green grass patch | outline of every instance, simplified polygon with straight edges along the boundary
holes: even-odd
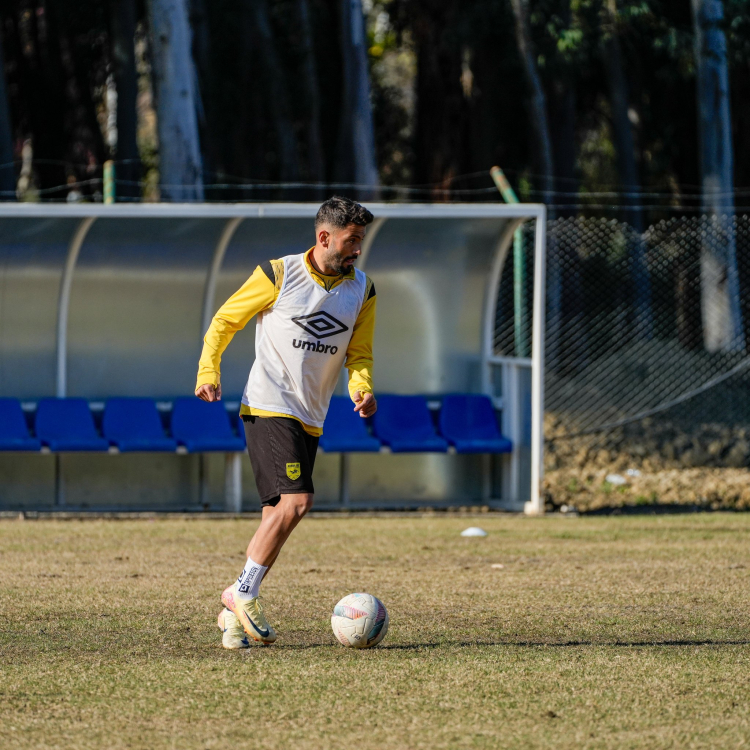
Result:
[[[731,514],[605,518],[527,518],[496,515],[432,516],[309,518],[298,528],[263,588],[266,612],[281,636],[276,646],[224,652],[216,622],[220,593],[242,570],[245,546],[258,522],[234,520],[78,521],[0,521],[0,748],[259,749],[353,746],[359,748],[679,748],[744,746],[750,736],[750,515]],[[381,647],[368,651],[346,650],[335,641],[328,622],[333,605],[345,594],[365,590],[381,598],[389,609],[392,626]],[[468,525],[482,525],[489,537],[464,539],[458,533]]]

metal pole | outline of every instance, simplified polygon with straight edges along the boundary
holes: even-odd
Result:
[[[492,399],[494,395],[492,375],[493,364],[489,361],[494,352],[494,335],[500,282],[507,257],[511,240],[524,219],[518,218],[509,221],[509,226],[503,231],[497,244],[486,288],[482,348],[482,391]],[[500,499],[504,505],[515,504],[518,500],[510,482],[512,467],[519,460],[517,439],[507,431],[507,426],[514,410],[518,410],[518,404],[510,397],[509,390],[513,385],[507,377],[508,367],[503,365],[502,376],[502,388],[503,404],[502,411],[503,433],[514,442],[514,450],[510,455],[504,454],[499,458],[502,468],[502,489]],[[490,460],[482,462],[482,486],[491,488],[492,456]]]
[[[348,508],[350,505],[349,479],[350,475],[350,456],[346,453],[341,453],[340,472],[340,503],[342,507]]]
[[[61,280],[58,304],[57,331],[57,371],[56,394],[58,398],[66,397],[67,381],[67,330],[69,306],[73,276],[81,247],[90,228],[96,219],[92,217],[86,217],[79,224],[70,242]]]
[[[57,350],[56,397],[65,398],[67,394],[67,335],[69,308],[73,276],[82,245],[90,228],[95,221],[95,217],[86,217],[79,224],[69,244],[66,260],[61,279],[58,303],[57,330],[56,342]],[[65,491],[65,480],[62,463],[62,458],[60,454],[55,454],[55,505],[60,508],[66,504]]]
[[[215,247],[210,268],[205,282],[201,326],[201,335],[205,334],[211,322],[214,312],[215,291],[218,278],[228,246],[236,230],[242,221],[244,217],[236,217],[228,220],[223,229],[219,239]]]
[[[482,351],[483,360],[482,375],[482,388],[484,393],[492,397],[492,384],[490,358],[494,352],[494,335],[499,287],[511,240],[517,227],[526,220],[522,218],[512,219],[509,227],[503,230],[496,246],[493,262],[488,279],[485,294],[484,325]]]
[[[531,498],[524,509],[527,514],[544,514],[544,501],[541,489],[541,483],[543,476],[543,458],[544,380],[544,351],[546,259],[546,207],[540,207],[535,224],[535,248],[532,345],[531,442]]]
[[[492,500],[492,454],[485,453],[480,455],[482,480],[481,481],[481,495],[482,503],[485,505],[489,504]]]
[[[199,462],[199,503],[204,510],[208,510],[210,506],[210,486],[209,482],[207,457],[205,453],[198,454]]]
[[[515,510],[520,509],[525,499],[521,495],[521,478],[523,429],[522,431],[523,414],[520,396],[520,366],[516,363],[509,362],[502,365],[503,379],[503,405],[502,418],[503,434],[513,442],[513,451],[509,454],[502,454],[502,500],[505,506],[509,506]]]
[[[529,353],[528,340],[525,324],[527,317],[525,294],[526,271],[522,229],[518,229],[514,234],[513,246],[514,250],[514,334],[516,357],[528,357]]]
[[[112,160],[107,160],[103,166],[103,195],[105,204],[114,204],[116,199],[115,165]]]
[[[527,316],[525,297],[525,258],[523,250],[523,233],[519,227],[514,234],[513,246],[514,250],[514,330],[515,352],[517,357],[528,357],[528,339],[524,326]],[[510,184],[501,169],[495,165],[490,171],[492,178],[506,203],[511,204],[519,204],[518,199]]]
[[[387,220],[387,217],[376,217],[368,229],[363,243],[360,257],[357,266],[360,270],[364,270],[375,239]],[[341,452],[339,479],[339,500],[342,507],[350,507],[350,489],[349,485],[350,469],[350,458],[348,454]],[[346,369],[342,368],[336,390],[343,395],[347,395],[348,391],[347,386]]]
[[[241,512],[242,506],[242,502],[241,491],[242,487],[241,474],[242,467],[241,460],[242,454],[237,452],[226,454],[225,475],[225,512],[237,514]]]
[[[367,231],[365,238],[362,243],[361,254],[357,265],[359,269],[364,271],[369,254],[375,239],[378,234],[388,219],[385,217],[376,217]]]
[[[219,275],[228,246],[234,234],[242,221],[244,217],[235,217],[228,220],[224,226],[214,250],[205,285],[201,319],[201,336],[205,335],[214,314],[215,293]],[[241,453],[227,453],[225,469],[225,495],[224,506],[226,512],[241,513],[242,482],[241,465]],[[209,494],[206,473],[206,458],[201,454],[200,461],[201,504],[205,507],[209,501]]]
[[[66,505],[64,476],[61,463],[61,454],[57,453],[54,455],[55,467],[55,507],[62,507]]]
[[[360,257],[357,263],[357,267],[362,271],[364,271],[373,244],[376,237],[388,219],[384,217],[377,217],[369,227],[362,243],[362,248]],[[346,369],[342,367],[336,387],[336,395],[348,395],[347,384]]]

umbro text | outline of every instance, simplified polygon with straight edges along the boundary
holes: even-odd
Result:
[[[295,348],[299,348],[321,353],[329,353],[334,356],[338,350],[338,346],[324,345],[319,341],[317,343],[310,341],[306,341],[293,339],[293,345]]]

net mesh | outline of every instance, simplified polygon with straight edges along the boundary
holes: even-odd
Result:
[[[560,218],[548,221],[545,366],[546,440],[554,455],[554,442],[584,438],[589,448],[612,443],[612,435],[635,436],[647,454],[676,459],[703,441],[707,464],[727,458],[736,442],[730,439],[709,458],[707,448],[712,436],[750,427],[750,359],[745,346],[750,337],[750,215],[730,217],[689,216],[662,221],[639,233],[626,223],[607,218]],[[530,351],[534,237],[533,225],[525,226],[508,256],[501,281],[495,331],[495,354],[522,357]],[[690,435],[682,448],[674,446],[674,435]]]

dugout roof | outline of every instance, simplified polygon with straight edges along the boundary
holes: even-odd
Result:
[[[45,396],[80,396],[97,401],[112,396],[145,396],[166,400],[193,392],[202,336],[215,310],[245,281],[259,262],[303,251],[314,244],[313,219],[319,204],[7,204],[0,204],[0,395],[34,401]],[[359,266],[373,278],[378,293],[378,317],[375,339],[375,375],[378,392],[435,394],[488,391],[498,283],[515,230],[528,219],[537,222],[537,292],[543,288],[544,206],[531,204],[367,204],[377,219],[369,228]],[[239,333],[223,357],[222,382],[226,399],[239,396],[254,358],[254,325]],[[541,370],[543,294],[535,294],[533,417],[541,436]]]

